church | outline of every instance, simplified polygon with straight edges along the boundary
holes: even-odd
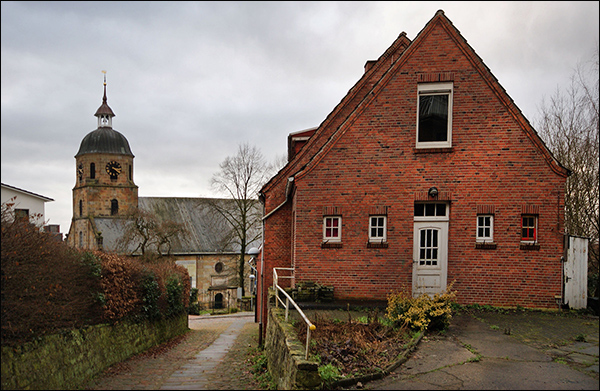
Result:
[[[233,201],[224,199],[181,197],[138,197],[138,188],[134,180],[134,155],[126,137],[112,127],[115,114],[107,103],[106,82],[104,78],[104,92],[101,105],[96,112],[97,128],[84,137],[76,154],[75,186],[72,191],[73,199],[73,215],[66,243],[75,248],[141,255],[134,242],[123,246],[123,240],[131,215],[137,210],[151,214],[161,221],[171,221],[186,228],[186,235],[178,235],[170,241],[169,254],[175,258],[177,264],[184,266],[190,275],[191,287],[198,289],[199,301],[204,308],[229,308],[238,307],[241,297],[239,286],[239,262],[240,246],[231,235],[231,226],[214,208],[215,203],[226,204]],[[250,261],[249,249],[260,245],[260,231],[249,233],[248,238],[258,238],[246,245],[246,259]],[[253,293],[250,275],[250,267],[246,266],[244,272],[244,290],[247,295]],[[262,213],[262,207],[256,201],[256,213]]]

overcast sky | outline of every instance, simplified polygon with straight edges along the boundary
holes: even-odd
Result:
[[[210,180],[225,157],[235,155],[241,142],[259,147],[268,162],[287,154],[287,134],[319,125],[363,74],[365,61],[377,59],[403,31],[412,41],[440,8],[486,64],[532,124],[543,100],[567,84],[577,64],[590,59],[599,42],[599,2],[160,2],[1,2],[1,178],[4,183],[55,199],[46,204],[46,219],[67,234],[72,216],[72,192],[76,176],[74,157],[84,136],[98,127],[94,113],[102,103],[103,69],[106,73],[108,104],[116,114],[112,127],[127,137],[134,155],[134,180],[141,196],[220,197],[210,189]]]

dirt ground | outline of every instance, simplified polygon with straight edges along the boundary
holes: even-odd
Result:
[[[314,322],[317,328],[311,335],[311,342],[309,352],[312,357],[318,356],[321,365],[331,364],[340,369],[340,375],[351,377],[374,373],[379,370],[383,370],[396,361],[398,357],[406,348],[406,344],[410,341],[412,334],[409,329],[395,330],[378,322],[364,323],[357,322],[337,321],[329,319],[319,319]],[[306,326],[302,323],[296,323],[296,328],[299,340],[304,341],[306,337]]]

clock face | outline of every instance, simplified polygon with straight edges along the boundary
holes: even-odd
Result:
[[[106,164],[106,172],[110,175],[111,179],[116,179],[121,172],[121,166],[118,162],[114,161],[112,161]]]
[[[80,163],[77,168],[77,171],[79,180],[82,180],[83,176],[83,165],[84,164]]]

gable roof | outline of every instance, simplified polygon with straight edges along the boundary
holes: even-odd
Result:
[[[309,171],[318,162],[343,134],[368,105],[385,87],[392,77],[421,45],[426,38],[435,28],[442,28],[457,45],[462,52],[532,142],[540,152],[543,158],[554,172],[565,177],[569,175],[570,171],[557,161],[534,129],[489,69],[447,17],[440,9],[418,34],[412,42],[402,33],[378,60],[375,64],[368,62],[368,68],[363,76],[334,110],[318,128],[313,136],[298,153],[295,159],[290,162],[261,189],[261,193],[271,190],[286,177],[300,177]],[[280,191],[279,200],[284,202],[287,195]]]
[[[54,199],[22,189],[3,183],[1,183],[1,186],[7,189],[21,193],[41,200],[44,202],[49,202],[54,201]]]
[[[138,207],[142,210],[152,213],[157,216],[159,220],[165,221],[169,220],[184,226],[190,234],[183,237],[176,237],[171,240],[171,255],[227,254],[238,254],[241,247],[231,232],[231,226],[212,206],[214,202],[226,206],[235,200],[226,199],[171,197],[138,197]],[[94,218],[95,230],[102,233],[103,247],[107,250],[115,251],[118,245],[118,241],[124,234],[129,221],[125,219],[105,218]],[[246,244],[246,251],[253,247],[260,247],[260,238]],[[258,202],[254,201],[255,212],[261,213],[262,211]],[[254,232],[250,232],[248,237],[253,237],[260,233],[260,228]],[[129,251],[135,249],[130,246]]]

